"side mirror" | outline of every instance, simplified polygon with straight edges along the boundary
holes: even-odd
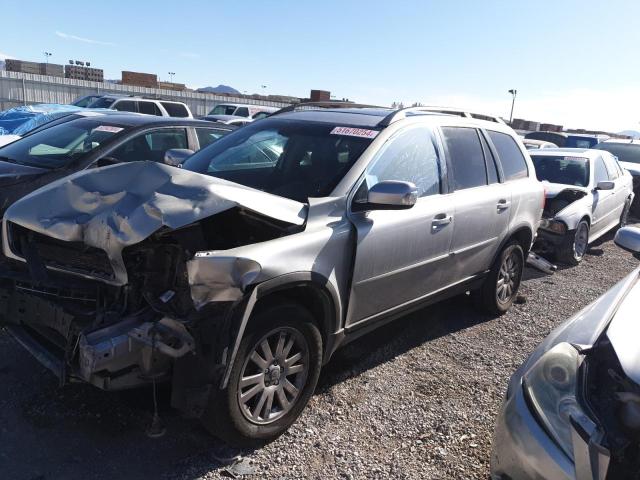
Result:
[[[113,157],[110,157],[106,156],[108,157],[103,157],[97,160],[97,167],[103,167],[113,165],[120,163],[121,162],[117,159]]]
[[[408,209],[414,206],[417,201],[418,195],[418,191],[415,185],[411,182],[388,180],[377,183],[371,187],[368,193],[366,204],[362,205],[362,209],[373,210],[395,210]]]
[[[596,187],[596,190],[613,190],[616,184],[612,181],[599,181]]]
[[[165,152],[163,160],[164,164],[180,168],[186,159],[194,153],[194,151],[190,149],[170,149]]]
[[[633,253],[636,258],[640,259],[640,228],[634,227],[623,227],[618,230],[614,238],[614,243],[621,248],[629,252]]]

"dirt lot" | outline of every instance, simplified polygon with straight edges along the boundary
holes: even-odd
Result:
[[[161,415],[167,426],[166,436],[153,440],[144,435],[150,420],[152,397],[149,390],[107,394],[81,384],[58,389],[57,380],[5,334],[0,331],[0,477],[14,479],[161,478],[179,479],[216,478],[420,478],[487,478],[493,423],[510,374],[552,328],[596,298],[635,267],[637,261],[614,246],[610,237],[593,247],[581,266],[562,270],[550,277],[528,268],[521,292],[527,300],[500,319],[476,314],[465,296],[410,315],[342,349],[325,369],[315,396],[297,424],[277,441],[256,452],[242,452],[244,460],[232,467],[222,465],[218,459],[233,455],[195,423],[183,420],[169,408],[167,392],[161,392]]]

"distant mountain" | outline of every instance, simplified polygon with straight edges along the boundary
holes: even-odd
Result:
[[[640,139],[640,133],[639,131],[631,130],[627,130],[619,132],[620,135],[626,135],[631,137],[635,139]]]
[[[212,87],[210,86],[197,89],[197,92],[208,93],[216,93],[237,94],[241,93],[232,87],[220,84],[216,87]]]

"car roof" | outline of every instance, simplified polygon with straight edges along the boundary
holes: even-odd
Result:
[[[599,142],[602,143],[610,143],[627,144],[640,145],[640,139],[624,139],[614,138],[610,138]]]
[[[545,149],[538,150],[534,152],[530,152],[530,155],[558,156],[564,153],[566,157],[567,156],[578,156],[593,159],[602,155],[602,150],[589,149],[579,148],[549,148]]]
[[[138,127],[141,126],[155,126],[170,125],[218,128],[232,131],[233,127],[222,123],[178,117],[165,117],[125,112],[109,111],[107,112],[90,112],[94,115],[88,115],[89,112],[78,112],[73,114],[81,118],[85,119],[89,118],[98,120],[103,116],[108,116],[109,123],[115,123],[126,126]]]

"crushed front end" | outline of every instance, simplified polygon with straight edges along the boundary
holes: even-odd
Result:
[[[561,246],[566,235],[570,229],[567,224],[567,220],[563,216],[564,210],[575,202],[583,198],[586,194],[584,190],[566,189],[553,196],[549,195],[546,199],[544,208],[534,247],[534,251],[544,256],[555,253]]]

